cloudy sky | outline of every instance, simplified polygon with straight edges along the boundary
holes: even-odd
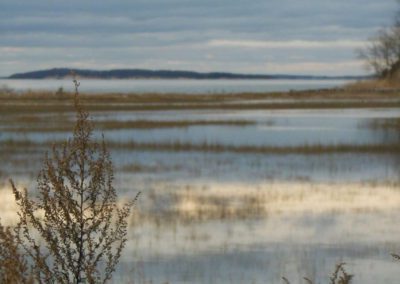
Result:
[[[210,0],[70,0],[66,1],[50,0],[0,0],[0,76],[5,76],[18,72],[56,67],[93,68],[97,69],[138,68],[206,71],[224,71],[246,73],[271,73],[349,75],[367,73],[355,55],[355,49],[359,47],[381,27],[390,25],[398,5],[395,0]]]

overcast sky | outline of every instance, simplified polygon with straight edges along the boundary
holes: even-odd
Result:
[[[226,71],[240,73],[275,73],[340,75],[366,74],[363,65],[355,57],[355,49],[360,46],[380,28],[390,25],[398,5],[395,0],[108,0],[70,0],[66,1],[52,0],[0,0],[0,76],[5,76],[18,72],[56,67],[90,68],[96,69],[137,68],[208,71]]]

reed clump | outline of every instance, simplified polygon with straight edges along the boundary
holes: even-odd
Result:
[[[351,283],[354,276],[354,275],[349,274],[345,269],[345,265],[347,264],[343,262],[341,263],[336,264],[335,268],[332,274],[329,278],[329,284],[349,284]],[[313,284],[314,282],[310,279],[306,277],[303,277],[304,282],[308,284]],[[282,279],[285,284],[289,284],[291,283],[286,277],[282,277]]]

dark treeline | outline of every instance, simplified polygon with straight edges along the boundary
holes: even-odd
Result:
[[[273,74],[275,75],[257,74],[242,74],[223,72],[216,72],[204,73],[189,71],[163,70],[130,69],[98,70],[76,69],[64,68],[52,68],[54,69],[41,70],[14,74],[8,77],[10,79],[34,79],[57,78],[61,78],[70,77],[72,73],[79,77],[88,78],[111,79],[128,79],[132,78],[145,79],[294,79],[314,79],[318,80],[323,79],[361,79],[365,77],[351,76],[338,76],[334,77],[326,76],[294,75]]]

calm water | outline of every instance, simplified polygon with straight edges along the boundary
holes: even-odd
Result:
[[[253,92],[266,92],[279,91],[300,90],[326,88],[336,87],[351,82],[343,80],[185,80],[155,80],[151,79],[145,80],[104,80],[82,79],[80,91],[84,93],[108,93],[112,92],[121,93],[186,93],[190,94],[207,93],[230,93]],[[7,87],[17,91],[36,90],[40,90],[55,91],[61,87],[66,91],[73,91],[73,85],[70,79],[20,80],[16,80],[0,79],[0,86]]]
[[[223,283],[282,283],[282,275],[296,283],[301,283],[304,276],[314,279],[316,283],[327,283],[336,263],[346,261],[348,272],[355,274],[354,283],[366,284],[387,283],[398,283],[399,264],[393,261],[390,254],[400,252],[398,217],[400,213],[400,192],[398,188],[400,158],[397,153],[386,153],[278,154],[227,152],[189,152],[141,151],[133,149],[110,149],[116,173],[115,185],[121,196],[131,197],[139,191],[143,192],[136,208],[141,215],[137,224],[130,229],[128,243],[114,278],[114,283]],[[355,144],[375,144],[382,145],[400,142],[398,132],[395,128],[371,127],[377,121],[399,121],[400,109],[372,109],[233,111],[153,111],[92,113],[94,121],[109,120],[127,121],[142,120],[247,120],[255,123],[246,126],[202,125],[183,128],[114,130],[104,132],[106,139],[121,142],[136,141],[157,143],[182,142],[198,144],[205,142],[225,145],[280,146]],[[10,219],[12,194],[7,188],[5,180],[10,176],[20,184],[34,189],[36,176],[42,164],[45,148],[26,150],[19,148],[9,152],[1,151],[0,176],[0,213],[2,221]],[[11,114],[0,117],[0,140],[14,139],[42,141],[70,137],[70,133],[19,132],[6,129],[21,126],[24,120],[14,119],[26,114]],[[203,219],[192,215],[204,205],[207,213],[215,210],[245,208],[242,215],[218,215]],[[56,124],[57,114],[47,114],[37,122],[49,127],[49,120]],[[253,208],[260,205],[259,201],[266,213],[252,216]]]
[[[123,121],[146,120],[172,120],[195,121],[219,120],[228,121],[242,120],[254,123],[246,126],[234,126],[214,125],[192,126],[181,128],[135,129],[112,130],[105,132],[107,139],[116,142],[169,143],[213,144],[243,146],[289,146],[322,145],[336,145],[393,144],[399,142],[398,132],[394,128],[383,129],[368,127],[375,119],[400,119],[400,109],[384,109],[306,110],[279,110],[220,112],[195,111],[187,112],[183,111],[151,112],[128,112],[105,114],[97,113],[93,114],[94,120],[118,120]],[[67,137],[68,132],[58,132],[54,133],[7,131],[7,127],[12,127],[12,121],[6,125],[0,126],[1,131],[0,140],[13,139],[26,139],[36,141],[47,141],[63,139]],[[43,125],[44,127],[50,123],[46,120]]]

